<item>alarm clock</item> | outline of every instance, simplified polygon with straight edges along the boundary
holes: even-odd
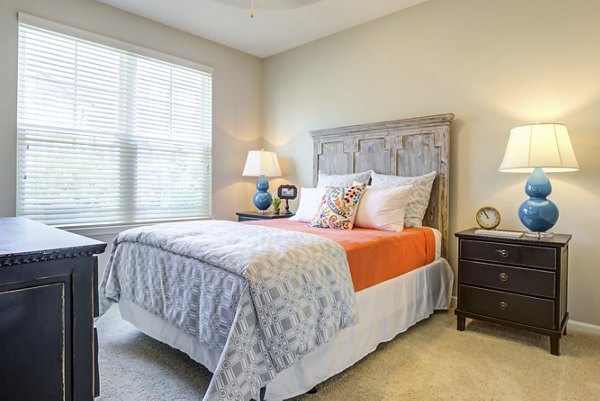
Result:
[[[489,206],[483,206],[477,211],[476,216],[476,222],[481,228],[491,230],[497,228],[501,221],[501,215],[499,211],[495,207]]]

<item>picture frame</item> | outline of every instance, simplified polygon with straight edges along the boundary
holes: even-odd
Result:
[[[297,187],[293,185],[279,185],[277,193],[279,198],[284,199],[286,203],[285,210],[284,214],[293,214],[289,210],[289,200],[292,200],[296,198],[298,193]]]
[[[297,192],[297,187],[293,185],[280,185],[278,188],[278,196],[280,199],[291,200],[295,199],[297,196],[298,190]]]

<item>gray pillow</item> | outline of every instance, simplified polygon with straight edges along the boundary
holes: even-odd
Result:
[[[368,184],[371,176],[371,170],[366,171],[358,173],[339,175],[341,174],[324,174],[320,172],[318,178],[317,188],[336,187],[348,187],[352,186],[354,181],[364,184]]]
[[[385,175],[372,172],[371,177],[371,185],[375,188],[387,188],[408,185],[412,185],[412,189],[407,204],[404,223],[405,227],[421,227],[426,210],[429,203],[432,186],[438,172],[432,172],[421,176],[411,177],[405,177],[389,175]]]

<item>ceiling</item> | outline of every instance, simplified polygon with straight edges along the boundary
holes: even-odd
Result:
[[[254,0],[254,17],[250,18],[251,0],[97,0],[107,4],[224,45],[259,57],[264,58],[404,9],[423,2],[427,0]]]

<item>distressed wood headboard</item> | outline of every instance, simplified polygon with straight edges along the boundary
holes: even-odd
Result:
[[[438,115],[318,130],[310,132],[314,143],[313,180],[316,187],[319,172],[330,174],[345,174],[359,172],[371,169],[380,174],[404,176],[418,176],[434,171],[438,173],[433,185],[430,201],[424,220],[424,225],[437,228],[442,234],[442,256],[446,257],[448,248],[449,178],[449,150],[450,128],[454,115],[449,113]]]

